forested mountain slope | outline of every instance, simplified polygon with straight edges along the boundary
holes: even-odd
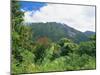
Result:
[[[52,40],[52,41],[56,41],[61,39],[62,38],[67,38],[71,39],[75,42],[78,43],[83,41],[87,41],[88,39],[88,38],[85,34],[80,31],[77,30],[73,28],[68,26],[68,25],[63,24],[54,22],[49,22],[45,23],[33,23],[27,24],[31,26],[33,34],[33,37],[35,40],[41,38],[42,37],[46,37]]]

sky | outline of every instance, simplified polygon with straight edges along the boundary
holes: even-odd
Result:
[[[27,24],[27,22],[35,23],[42,22],[44,23],[49,22],[53,22],[62,23],[74,28],[78,30],[83,32],[88,31],[95,31],[95,7],[93,6],[88,6],[76,5],[60,4],[49,3],[37,2],[20,2],[21,7],[20,9],[23,13],[24,11],[24,20]]]

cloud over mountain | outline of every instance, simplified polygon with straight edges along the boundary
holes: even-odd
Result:
[[[40,8],[40,10],[35,11],[34,9],[31,11],[25,11],[25,15],[24,18],[25,22],[45,22],[43,23],[48,22],[54,22],[63,23],[69,25],[71,26],[69,27],[72,27],[78,30],[83,31],[83,32],[88,30],[89,31],[95,31],[95,7],[93,6],[87,6],[73,5],[57,4],[52,4],[48,3],[47,5]]]

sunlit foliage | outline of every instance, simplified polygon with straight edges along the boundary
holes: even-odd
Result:
[[[96,36],[95,35],[90,37],[90,40],[88,41],[77,43],[76,43],[70,39],[66,38],[62,38],[58,40],[55,42],[51,39],[50,38],[45,36],[41,37],[38,36],[38,39],[34,38],[34,33],[29,25],[24,25],[23,20],[24,13],[19,10],[20,6],[17,1],[12,1],[12,11],[11,9],[12,15],[12,19],[11,17],[12,25],[12,32],[11,30],[12,39],[11,44],[12,42],[12,55],[11,59],[12,61],[11,65],[12,73],[15,74],[27,73],[42,72],[59,71],[67,71],[76,70],[91,69],[95,69],[96,67],[96,40]],[[58,36],[58,35],[59,34],[55,35]],[[40,32],[39,34],[41,35]],[[53,37],[52,35],[51,37]],[[55,37],[54,39],[56,39]]]

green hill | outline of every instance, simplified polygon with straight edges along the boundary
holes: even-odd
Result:
[[[83,33],[73,28],[68,26],[68,25],[63,24],[54,22],[49,22],[45,23],[31,23],[27,25],[30,25],[32,29],[33,35],[34,40],[38,39],[42,37],[46,37],[50,39],[51,39],[51,40],[56,42],[58,40],[62,38],[66,38],[66,37],[73,40],[74,42],[78,43],[83,41],[87,41],[88,39],[88,37]]]

